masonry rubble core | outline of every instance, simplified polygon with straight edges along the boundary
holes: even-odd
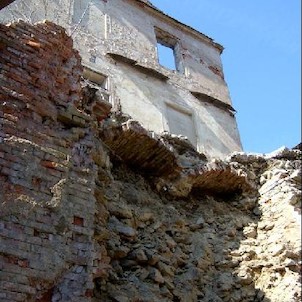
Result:
[[[301,151],[284,148],[269,155],[255,155],[236,152],[223,159],[213,159],[205,152],[198,152],[190,141],[180,136],[167,133],[159,134],[123,112],[122,93],[120,107],[112,101],[101,74],[90,74],[92,83],[81,77],[92,72],[83,66],[79,52],[73,48],[73,42],[62,27],[48,21],[33,25],[21,21],[8,25],[0,24],[0,84],[0,300],[4,301],[193,301],[256,301],[293,302],[301,300],[300,260],[301,250]],[[109,55],[116,70],[126,68],[133,68],[133,73],[152,72],[136,60],[125,63],[126,55],[120,57]],[[113,0],[107,2],[99,1],[102,8],[117,2]],[[162,85],[162,79],[158,79],[158,86]],[[147,95],[154,97],[150,90]],[[130,5],[126,0],[122,5]],[[213,43],[205,37],[207,43]]]

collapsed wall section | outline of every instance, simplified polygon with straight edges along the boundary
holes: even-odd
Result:
[[[61,27],[47,21],[34,26],[23,22],[0,26],[1,76],[0,180],[2,188],[1,197],[1,234],[2,238],[1,255],[3,298],[16,301],[44,299],[45,295],[53,296],[54,301],[68,299],[83,301],[92,295],[93,278],[102,275],[108,268],[109,259],[101,242],[95,241],[93,237],[95,229],[94,217],[97,212],[95,198],[102,199],[103,194],[97,187],[101,180],[108,179],[109,161],[100,138],[102,137],[114,156],[118,155],[126,164],[139,166],[140,170],[162,178],[181,177],[181,172],[184,168],[178,161],[177,153],[170,143],[142,128],[138,123],[128,122],[117,127],[118,131],[104,125],[100,128],[103,119],[107,117],[111,107],[94,87],[81,87],[82,66],[79,55],[72,47],[72,41]],[[18,278],[11,278],[17,274]]]
[[[72,47],[72,42],[61,27],[49,22],[39,23],[34,26],[21,22],[7,26],[0,25],[0,85],[0,281],[0,301],[179,301],[183,302],[212,301],[300,301],[299,284],[299,213],[301,155],[298,151],[274,158],[255,157],[237,154],[226,161],[208,161],[205,155],[198,153],[189,141],[177,136],[159,135],[145,129],[137,122],[114,113],[109,116],[111,106],[95,87],[83,86],[80,81],[82,69],[79,55]]]

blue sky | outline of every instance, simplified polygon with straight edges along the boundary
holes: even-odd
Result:
[[[225,47],[222,57],[225,76],[230,92],[234,108],[238,111],[236,116],[244,151],[251,152],[268,153],[282,146],[292,147],[301,142],[301,0],[295,0],[197,0],[151,0],[153,4],[169,15],[207,35]]]

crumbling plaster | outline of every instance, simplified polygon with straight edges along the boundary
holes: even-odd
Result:
[[[0,12],[0,22],[6,22],[16,18],[27,18],[32,22],[47,18],[65,27],[74,40],[76,48],[80,51],[84,65],[107,76],[109,83],[109,90],[114,108],[120,108],[135,119],[141,122],[143,126],[158,133],[170,130],[167,120],[167,104],[191,114],[196,138],[190,140],[197,143],[196,147],[200,151],[214,157],[221,157],[233,151],[241,151],[241,144],[234,113],[229,110],[231,103],[228,88],[223,76],[221,57],[222,47],[204,35],[166,15],[143,1],[123,1],[119,0],[103,1],[86,0],[78,1],[57,0],[49,2],[45,1],[26,1],[18,0]],[[154,28],[160,28],[176,39],[176,56],[179,61],[179,71],[169,70],[158,63],[156,47],[156,38]],[[207,95],[228,106],[217,108],[214,103],[208,101]],[[195,98],[190,92],[200,92],[204,96],[204,100]],[[118,55],[120,59],[113,56]]]

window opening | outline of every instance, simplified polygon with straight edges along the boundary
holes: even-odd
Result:
[[[158,58],[160,65],[172,70],[176,70],[176,66],[174,53],[174,49],[169,47],[165,46],[158,42],[157,45]]]
[[[96,72],[88,68],[84,67],[83,73],[83,77],[91,83],[103,89],[108,90],[108,80],[107,76],[103,75],[103,74]]]
[[[155,28],[155,32],[157,43],[157,50],[158,60],[159,64],[171,70],[178,70],[178,64],[175,53],[175,48],[177,43],[177,39],[175,37],[168,33],[158,28]]]

